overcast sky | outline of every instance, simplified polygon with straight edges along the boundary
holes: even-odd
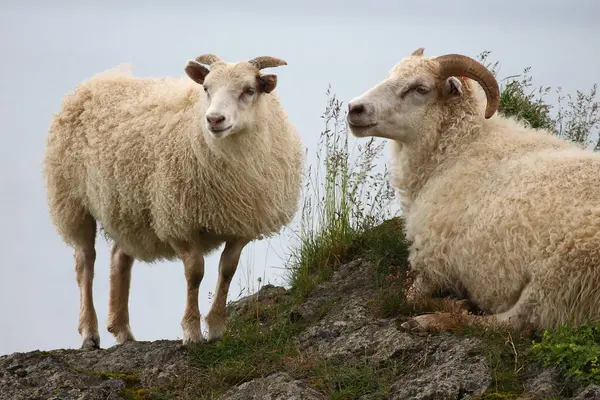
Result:
[[[562,86],[567,93],[587,89],[600,80],[599,27],[600,3],[592,0],[536,1],[517,0],[432,2],[356,0],[248,1],[129,1],[125,7],[123,1],[17,1],[0,0],[0,134],[0,202],[0,249],[3,255],[0,270],[0,354],[38,349],[77,348],[80,343],[77,327],[79,296],[75,279],[72,250],[62,243],[49,221],[41,170],[45,138],[52,113],[59,110],[61,98],[81,81],[98,72],[124,62],[132,62],[134,73],[144,76],[181,75],[187,59],[209,52],[233,62],[264,54],[286,59],[288,66],[270,70],[279,75],[278,92],[292,120],[300,132],[309,153],[313,155],[322,125],[320,117],[325,105],[328,83],[344,103],[380,81],[395,62],[421,46],[428,56],[459,52],[473,57],[485,50],[492,50],[492,60],[501,60],[501,77],[521,72],[524,67],[531,66],[536,85]],[[181,337],[180,321],[185,305],[185,280],[180,262],[153,264],[135,263],[130,301],[132,331],[139,340],[176,339]],[[281,237],[246,248],[232,286],[230,299],[235,299],[243,286],[254,285],[259,276],[280,284],[282,259],[289,243]],[[99,237],[94,291],[103,348],[115,344],[105,328],[108,298],[108,245]],[[213,292],[216,285],[218,253],[207,258],[205,275],[200,294],[201,313],[209,311],[208,292]]]

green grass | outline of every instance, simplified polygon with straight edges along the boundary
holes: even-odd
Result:
[[[479,326],[470,326],[455,332],[457,335],[477,337],[483,342],[483,353],[491,369],[492,375],[492,381],[486,392],[479,398],[480,400],[497,399],[513,399],[519,397],[525,390],[524,384],[527,379],[532,377],[527,367],[532,361],[529,351],[531,343],[531,336],[526,333],[522,333],[501,329],[496,329]]]
[[[414,307],[407,303],[404,292],[409,265],[408,261],[409,247],[410,243],[404,239],[404,220],[399,217],[393,217],[376,226],[367,229],[358,237],[354,241],[346,254],[347,258],[361,257],[374,264],[373,277],[377,289],[371,301],[371,308],[375,316],[379,318],[390,318],[402,315],[409,315],[414,313]]]
[[[393,383],[393,379],[399,372],[393,364],[385,366],[374,366],[369,364],[366,360],[354,365],[321,361],[315,365],[313,375],[309,380],[313,387],[320,391],[329,395],[332,400],[343,400],[356,399],[364,395],[370,394],[372,399],[386,398],[390,384]]]
[[[287,268],[288,274],[287,279],[299,299],[303,299],[320,283],[329,279],[336,268],[348,259],[347,254],[355,240],[368,229],[379,224],[391,216],[390,206],[394,197],[394,193],[389,183],[389,172],[386,167],[383,172],[374,172],[377,160],[381,156],[385,143],[372,138],[356,145],[357,156],[353,157],[350,150],[349,135],[342,110],[342,103],[328,89],[326,111],[321,117],[326,125],[320,137],[316,166],[308,167],[299,231],[296,236],[297,242],[292,251]]]
[[[292,323],[288,317],[289,312],[293,307],[293,303],[289,301],[281,301],[266,306],[257,302],[257,308],[249,309],[247,313],[230,320],[227,332],[220,341],[213,343],[205,343],[189,346],[190,364],[198,373],[195,384],[205,389],[199,399],[209,399],[216,398],[231,387],[256,378],[263,377],[284,369],[284,359],[296,356],[296,350],[292,340],[293,335],[299,331],[303,325],[299,323]]]

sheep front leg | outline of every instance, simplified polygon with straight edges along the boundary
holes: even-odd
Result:
[[[541,291],[537,283],[527,282],[521,290],[520,297],[512,307],[505,312],[489,315],[458,314],[450,312],[444,312],[418,315],[400,325],[403,329],[411,331],[434,332],[453,330],[468,326],[476,326],[492,328],[499,328],[515,330],[522,330],[534,328],[538,322],[539,310],[537,298]]]
[[[98,349],[100,346],[100,338],[98,328],[98,322],[93,300],[93,289],[94,267],[96,257],[95,244],[95,223],[90,217],[85,221],[87,225],[82,233],[83,239],[75,247],[74,258],[75,262],[76,278],[80,293],[80,309],[78,331],[82,339],[81,349]]]
[[[78,332],[80,333],[82,340],[81,349],[98,349],[100,346],[100,339],[98,329],[98,322],[93,300],[93,288],[94,266],[96,254],[94,249],[85,248],[83,249],[77,249],[75,253],[75,260],[76,276],[80,293],[80,308]]]
[[[187,344],[199,342],[204,340],[200,327],[200,314],[198,300],[199,289],[204,273],[204,256],[202,250],[197,246],[190,243],[175,242],[171,244],[183,262],[187,287],[186,305],[184,314],[181,321],[181,325],[183,330],[183,345]]]
[[[440,285],[436,284],[428,279],[421,273],[417,276],[412,284],[406,291],[405,295],[408,302],[419,308],[455,313],[460,313],[464,314],[469,312],[471,306],[469,300],[465,299],[437,298],[433,297],[434,292],[443,289]]]
[[[110,333],[115,337],[117,344],[122,344],[126,342],[135,340],[130,328],[129,321],[128,303],[132,268],[134,259],[128,255],[115,243],[111,249],[110,268],[110,287],[109,304],[107,328]]]
[[[239,239],[232,241],[227,241],[224,249],[221,255],[219,266],[219,276],[216,289],[216,293],[213,304],[206,318],[208,329],[208,341],[212,342],[221,338],[226,329],[226,302],[231,281],[236,271],[241,253],[243,249],[250,240],[244,239]]]

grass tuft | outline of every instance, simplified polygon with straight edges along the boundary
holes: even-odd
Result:
[[[529,352],[531,341],[530,335],[499,328],[492,328],[475,325],[458,330],[455,334],[466,336],[476,337],[482,340],[484,348],[483,352],[492,371],[492,381],[486,392],[479,399],[515,399],[525,391],[524,382],[531,377],[531,371],[527,368],[532,362]]]
[[[283,369],[284,358],[295,356],[295,349],[292,339],[293,335],[298,332],[301,327],[299,323],[293,323],[284,317],[285,311],[290,309],[290,304],[282,303],[260,311],[260,317],[248,315],[232,319],[224,336],[220,341],[213,343],[200,343],[189,347],[190,361],[191,365],[198,373],[199,380],[197,384],[207,390],[200,398],[214,398],[223,393],[231,387],[253,379],[263,377]]]
[[[391,215],[390,207],[395,194],[389,183],[389,171],[386,166],[382,172],[375,172],[377,159],[381,154],[385,143],[372,138],[356,145],[357,157],[351,155],[349,144],[349,135],[342,110],[342,103],[328,88],[326,109],[321,117],[325,123],[325,128],[320,136],[316,166],[309,166],[307,173],[307,183],[304,189],[304,202],[301,212],[300,228],[297,237],[299,242],[293,251],[288,266],[288,280],[299,299],[303,299],[320,283],[329,279],[337,267],[347,260],[345,256],[355,240],[366,230],[382,222]]]

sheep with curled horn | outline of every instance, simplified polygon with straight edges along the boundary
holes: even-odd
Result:
[[[426,330],[441,330],[469,324],[500,325],[518,329],[530,327],[544,329],[564,324],[577,325],[600,320],[600,182],[597,178],[600,170],[600,154],[558,137],[546,130],[536,130],[513,118],[497,114],[500,96],[499,87],[492,73],[479,62],[458,53],[426,58],[421,47],[394,66],[386,78],[350,102],[347,117],[350,130],[357,137],[380,137],[388,139],[392,148],[392,183],[400,191],[406,238],[412,242],[409,260],[417,277],[407,291],[407,297],[414,302],[431,301],[435,293],[450,292],[457,296],[464,306],[470,304],[483,311],[484,316],[443,312],[421,315],[404,323],[405,329]],[[486,96],[479,96],[478,85]]]

